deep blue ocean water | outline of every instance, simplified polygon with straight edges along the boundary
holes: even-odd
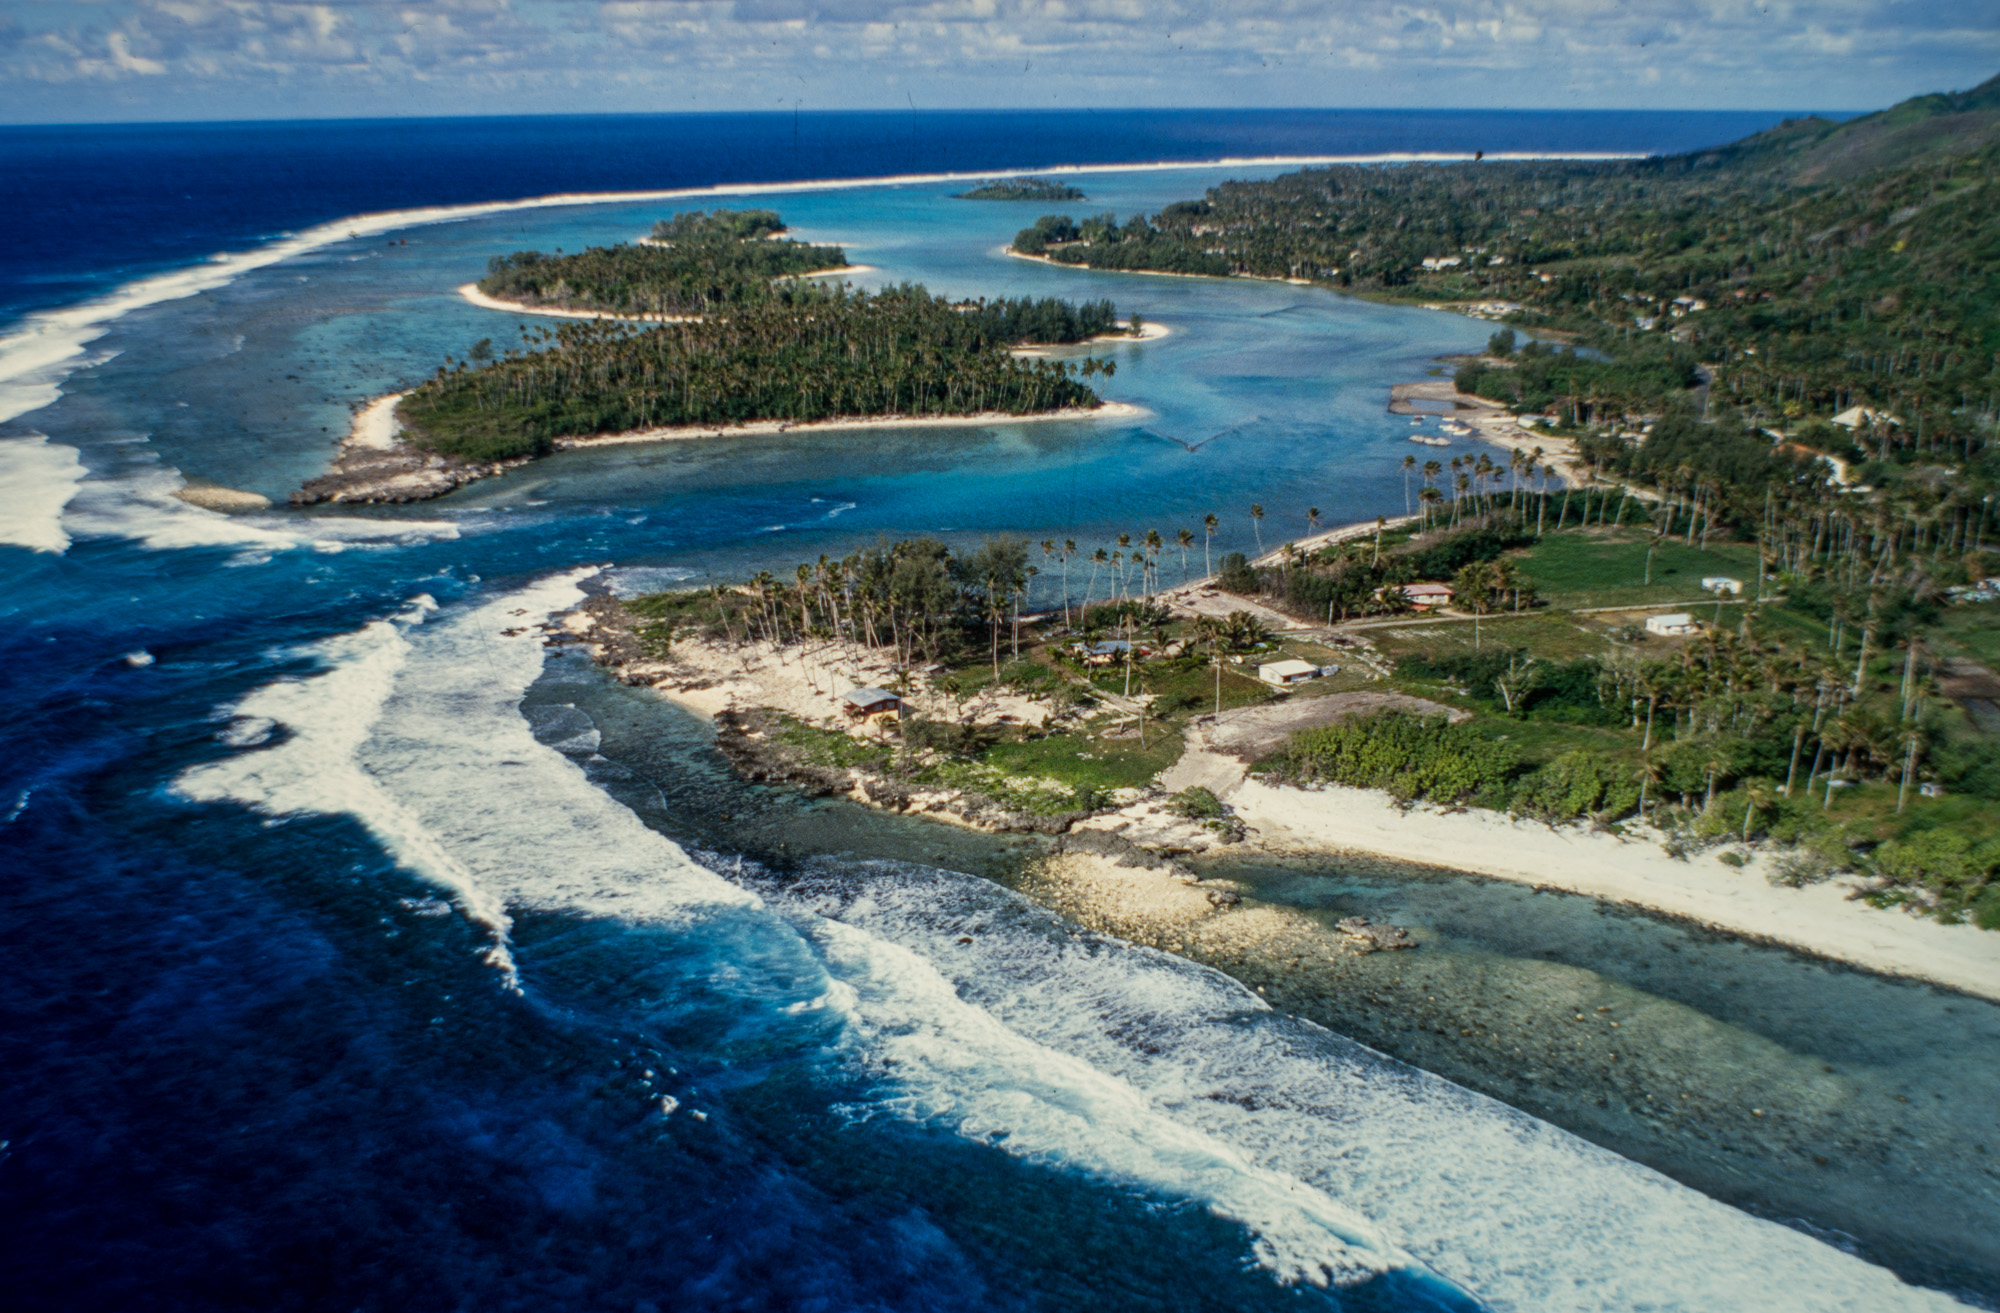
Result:
[[[1929,1308],[1949,1303],[1804,1232],[1752,1218],[1561,1131],[1272,1010],[1242,985],[1178,959],[1081,933],[976,875],[977,844],[862,858],[802,801],[764,793],[806,858],[730,830],[748,794],[717,776],[707,811],[600,751],[601,675],[544,651],[535,626],[609,571],[620,586],[742,577],[887,533],[1024,531],[1090,541],[1225,514],[1220,548],[1248,545],[1247,503],[1339,520],[1400,509],[1406,423],[1383,415],[1385,384],[1484,339],[1482,325],[1277,284],[1108,277],[1023,264],[996,253],[1022,210],[952,201],[944,181],[763,194],[809,237],[844,242],[875,274],[957,292],[1110,295],[1174,334],[1123,347],[1112,396],[1146,407],[1145,420],[576,452],[432,504],[377,513],[215,515],[171,496],[189,478],[278,496],[323,467],[354,406],[510,324],[454,294],[497,251],[624,240],[679,202],[652,199],[349,222],[349,216],[564,193],[1169,160],[1430,151],[1640,151],[1697,147],[1767,124],[1771,115],[1151,114],[817,116],[740,116],[0,131],[0,157],[34,205],[7,208],[0,361],[0,692],[8,709],[0,779],[0,1285],[21,1308],[1220,1309]],[[1093,207],[1141,210],[1274,165],[1081,174]]]

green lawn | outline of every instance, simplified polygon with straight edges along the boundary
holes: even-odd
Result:
[[[1365,633],[1391,661],[1406,655],[1436,656],[1461,654],[1492,647],[1519,648],[1548,659],[1563,660],[1603,654],[1608,643],[1602,630],[1562,613],[1539,611],[1518,615],[1504,614],[1482,618],[1476,625],[1470,620],[1435,623],[1414,623],[1370,628]]]
[[[1968,656],[1987,664],[1991,668],[2000,669],[2000,603],[1955,605],[1945,610],[1943,622],[1934,633],[1949,650],[1955,649],[1954,654]]]
[[[980,757],[985,764],[1014,774],[1039,776],[1079,788],[1111,789],[1144,786],[1179,757],[1183,745],[1179,726],[1148,726],[1146,747],[1142,750],[1137,739],[1106,742],[1084,735],[1054,734],[1042,738],[994,744]]]
[[[1745,598],[1754,597],[1758,569],[1757,554],[1754,544],[1712,544],[1707,551],[1664,538],[1655,543],[1650,531],[1626,531],[1550,534],[1534,546],[1510,554],[1524,574],[1535,582],[1542,598],[1555,609],[1693,603],[1708,597],[1699,586],[1704,575],[1727,575],[1743,582]],[[1653,546],[1651,584],[1646,583],[1648,545]]]

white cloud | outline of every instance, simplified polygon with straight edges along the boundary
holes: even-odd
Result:
[[[123,31],[113,31],[106,40],[114,66],[121,71],[142,75],[161,75],[167,71],[166,65],[158,61],[133,55],[129,48],[129,35]]]
[[[2000,65],[2000,31],[1987,0],[1530,0],[1093,0],[258,0],[105,0],[105,4],[24,6],[0,43],[0,117],[65,103],[74,117],[90,116],[81,83],[154,88],[180,105],[281,94],[297,113],[402,111],[765,107],[802,98],[809,106],[1355,104],[1858,107],[1929,89],[1974,84]]]

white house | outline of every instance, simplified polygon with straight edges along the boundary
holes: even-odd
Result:
[[[1460,266],[1465,262],[1461,256],[1443,256],[1441,257],[1424,257],[1421,262],[1422,268],[1431,271],[1436,271]]]
[[[1740,595],[1743,587],[1742,582],[1734,578],[1725,576],[1707,576],[1702,579],[1701,586],[1705,591],[1718,594]]]
[[[1318,678],[1321,672],[1319,666],[1297,659],[1287,659],[1274,662],[1258,665],[1258,679],[1273,686],[1282,688]]]
[[[1689,613],[1671,613],[1647,617],[1644,623],[1647,633],[1662,636],[1682,636],[1697,632],[1699,627]]]

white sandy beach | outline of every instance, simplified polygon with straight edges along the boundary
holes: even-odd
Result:
[[[906,428],[973,427],[1055,421],[1121,421],[1142,419],[1152,414],[1143,407],[1121,402],[1107,402],[1095,409],[1069,409],[1025,415],[998,412],[932,417],[889,416],[868,417],[799,423],[784,421],[764,421],[728,426],[703,425],[666,427],[598,436],[557,439],[556,446],[563,449],[724,437]]]
[[[1009,245],[998,248],[1000,253],[1010,258],[1044,264],[1059,268],[1092,272],[1175,278],[1226,278],[1234,275],[1191,274],[1157,270],[1136,269],[1094,270],[1086,265],[1057,261],[1045,256],[1027,254],[1016,250]]]
[[[1080,342],[1055,345],[1029,345],[1011,349],[1010,354],[1017,358],[1041,358],[1053,356],[1059,353],[1096,344],[1128,344],[1159,340],[1173,335],[1175,330],[1168,325],[1147,321],[1142,322],[1140,332],[1135,335],[1130,332],[1128,323],[1121,321],[1118,326],[1125,332],[1098,335]]]
[[[480,291],[476,283],[468,283],[456,289],[463,298],[474,305],[486,309],[521,314],[571,319],[658,323],[695,321],[699,316],[643,315],[623,315],[605,312],[532,306],[524,303],[503,300],[492,297]]]
[[[395,408],[406,392],[396,392],[375,399],[356,414],[343,446],[350,448],[388,450],[396,445],[401,426]]]
[[[1385,793],[1332,786],[1310,789],[1279,787],[1254,780],[1243,783],[1228,799],[1257,842],[1275,851],[1359,851],[1573,892],[1692,920],[1721,930],[1787,945],[1887,974],[1925,980],[2000,1001],[2000,936],[1966,925],[1948,926],[1896,910],[1879,910],[1849,899],[1851,881],[1836,880],[1798,890],[1774,885],[1766,880],[1762,856],[1735,870],[1706,854],[1677,861],[1655,842],[1545,825],[1478,810],[1449,813],[1425,807],[1399,813]]]

